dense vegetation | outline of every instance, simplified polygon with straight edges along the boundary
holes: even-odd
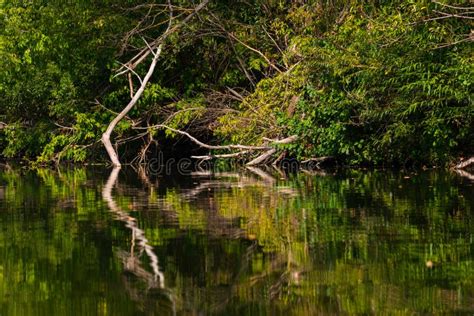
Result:
[[[474,147],[474,111],[472,92],[474,56],[472,52],[472,8],[468,9],[468,1],[448,5],[428,0],[394,1],[249,0],[215,0],[166,38],[157,68],[138,103],[113,132],[122,160],[131,161],[140,154],[142,158],[168,143],[164,138],[177,138],[176,134],[146,127],[162,123],[188,132],[199,139],[218,144],[233,143],[260,144],[263,137],[276,138],[298,135],[299,141],[277,148],[299,159],[322,156],[335,156],[349,164],[446,164],[462,156],[471,155]],[[107,158],[100,139],[110,121],[129,102],[131,94],[141,83],[133,76],[114,76],[117,70],[149,42],[159,37],[166,28],[169,8],[165,2],[119,0],[87,3],[0,2],[0,147],[3,158],[22,158],[39,162],[66,160],[79,162],[88,160],[103,161]],[[189,0],[173,0],[174,25],[184,21],[196,4]],[[134,70],[142,76],[147,70],[150,57]]]

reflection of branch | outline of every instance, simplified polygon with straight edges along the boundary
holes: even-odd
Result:
[[[114,200],[112,196],[112,190],[117,181],[120,168],[114,168],[111,173],[103,189],[102,194],[103,199],[107,202],[109,208],[115,215],[116,219],[126,224],[126,227],[132,231],[132,236],[137,242],[140,252],[145,252],[150,259],[150,266],[153,271],[153,279],[150,283],[154,286],[158,280],[159,282],[159,287],[164,289],[164,275],[160,270],[158,264],[158,257],[154,252],[147,239],[143,230],[138,227],[136,219],[132,217],[127,213],[121,210],[120,208]],[[143,270],[140,266],[135,264],[137,262],[133,260],[133,251],[130,255],[132,260],[127,260],[128,263],[127,268],[139,276],[146,277],[142,270]]]
[[[317,175],[320,176],[326,176],[329,174],[323,171],[311,170],[303,169],[302,167],[301,171],[306,174],[313,176]]]
[[[193,177],[217,177],[234,178],[238,179],[242,177],[243,176],[239,173],[235,172],[220,172],[202,171],[195,171],[190,173],[190,175]]]
[[[259,168],[255,167],[250,167],[248,166],[245,168],[258,176],[270,185],[273,185],[276,181],[276,179],[266,172]]]
[[[474,181],[474,175],[466,171],[459,169],[455,169],[457,170],[454,170],[457,174],[463,177],[465,177],[470,180],[473,181]]]

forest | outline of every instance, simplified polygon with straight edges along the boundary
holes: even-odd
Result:
[[[285,157],[302,161],[331,157],[346,165],[419,166],[449,166],[474,155],[474,113],[472,81],[474,77],[473,30],[474,8],[471,1],[413,0],[406,1],[304,0],[199,0],[137,1],[133,0],[58,2],[0,0],[0,159],[25,161],[32,164],[75,163],[146,163],[160,151],[176,156],[192,156],[199,160],[230,159],[251,164],[276,163]]]

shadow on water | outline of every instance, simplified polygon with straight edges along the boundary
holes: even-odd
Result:
[[[34,171],[0,170],[0,314],[16,315],[61,314],[135,315],[154,314],[297,315],[325,314],[434,313],[472,313],[474,309],[474,199],[473,180],[463,175],[439,171],[402,172],[348,170],[335,173],[313,172],[288,173],[274,168],[248,168],[220,172],[196,171],[184,176],[176,174],[153,176],[142,170],[89,168],[57,171],[42,169]]]

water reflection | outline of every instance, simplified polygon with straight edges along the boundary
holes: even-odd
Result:
[[[200,171],[184,177],[177,175],[154,177],[141,170],[80,169],[57,171],[41,169],[34,172],[7,170],[0,172],[0,314],[7,314],[95,314],[220,314],[231,315],[254,314],[375,314],[393,312],[402,314],[425,313],[472,313],[474,309],[473,182],[467,177],[447,172],[422,171],[418,172],[345,171],[334,174],[317,172],[290,174],[272,168],[260,169],[253,168],[213,173]]]
[[[120,168],[114,168],[111,173],[102,191],[102,198],[106,201],[109,208],[115,215],[114,218],[125,223],[125,226],[131,230],[132,237],[131,242],[131,248],[129,253],[121,251],[120,256],[124,262],[125,268],[140,277],[144,278],[147,282],[149,287],[157,287],[164,288],[165,284],[164,275],[160,270],[157,257],[145,236],[144,231],[137,226],[137,221],[136,219],[120,209],[112,196],[112,190],[117,181]],[[145,252],[150,259],[150,266],[153,272],[152,275],[142,267],[138,257],[135,256],[135,243],[138,242],[137,246],[139,251],[139,257]]]

